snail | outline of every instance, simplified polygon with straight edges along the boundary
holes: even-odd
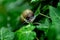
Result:
[[[33,17],[34,19],[34,14],[30,9],[26,9],[25,12],[24,10],[20,17],[21,21],[24,22],[24,21],[28,23],[28,22],[32,22]]]

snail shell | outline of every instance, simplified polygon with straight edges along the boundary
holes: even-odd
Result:
[[[34,15],[32,11],[29,9],[27,9],[24,11],[23,12],[21,15],[21,17],[20,17],[22,22],[26,21],[30,22]]]

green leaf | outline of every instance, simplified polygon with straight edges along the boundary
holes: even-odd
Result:
[[[50,28],[51,29],[50,31],[52,32],[50,34],[51,36],[49,36],[51,40],[60,40],[59,36],[60,36],[60,10],[59,10],[51,6],[49,7],[50,8],[50,16],[52,21],[52,26]],[[54,37],[55,37],[55,38]],[[53,38],[54,38],[54,39]]]
[[[16,31],[16,39],[19,40],[34,40],[35,36],[36,38],[36,33],[32,31],[35,27],[29,24],[30,25],[24,26],[20,29]]]
[[[48,29],[49,27],[49,20],[47,19],[45,19],[45,22],[40,24],[40,27],[36,27],[40,29],[40,30],[44,30],[45,31],[44,29]]]
[[[2,27],[0,30],[0,40],[13,40],[14,38],[14,33],[9,30],[8,28]]]
[[[55,8],[50,6],[50,15],[53,22],[60,22],[58,21],[60,18],[60,10],[59,10]]]
[[[35,12],[34,15],[37,16],[41,13],[40,12],[41,3]]]
[[[17,33],[16,36],[17,40],[34,40],[35,36],[36,38],[36,33],[31,31],[23,31],[25,32]]]
[[[31,2],[38,2],[40,0],[31,0]]]
[[[44,11],[48,10],[49,9],[49,5],[45,5],[42,9]]]
[[[46,37],[50,26],[49,19],[46,18],[44,22],[42,23],[39,24],[41,25],[37,26],[38,29],[44,31]]]
[[[30,31],[34,30],[35,26],[34,26],[31,24],[26,25],[28,26],[24,26],[18,30],[16,31],[19,32]]]

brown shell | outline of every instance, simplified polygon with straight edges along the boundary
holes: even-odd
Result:
[[[23,12],[21,15],[21,21],[25,22],[24,21],[24,17],[26,19],[30,13],[32,16],[33,12],[29,9],[27,9],[24,11]]]

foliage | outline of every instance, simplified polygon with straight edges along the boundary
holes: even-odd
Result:
[[[0,40],[60,40],[60,0],[0,0]],[[25,9],[29,9],[33,11],[35,17],[33,22],[31,23],[27,23],[23,22],[22,24],[20,17],[20,16],[24,10],[27,10]]]
[[[51,27],[51,30],[53,30],[53,32],[50,32],[53,33],[53,36],[51,35],[51,37],[54,37],[55,36],[56,39],[55,40],[60,40],[59,35],[60,35],[60,33],[59,33],[60,31],[59,31],[60,29],[59,28],[60,28],[60,22],[59,22],[60,18],[59,17],[60,16],[60,10],[57,9],[50,6],[50,15],[52,20],[52,27]],[[55,33],[56,35],[54,35],[54,33]],[[52,38],[51,40],[53,40]],[[53,32],[54,32],[54,33]]]
[[[35,27],[29,24],[29,25],[26,26],[16,31],[16,39],[14,40],[32,40],[36,37],[36,33],[32,31]],[[19,35],[19,36],[18,37],[18,35]]]

